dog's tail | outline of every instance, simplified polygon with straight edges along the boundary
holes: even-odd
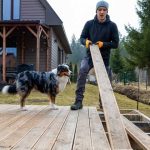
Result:
[[[2,88],[2,93],[5,94],[16,94],[17,92],[16,85],[14,84],[12,85],[7,85]]]

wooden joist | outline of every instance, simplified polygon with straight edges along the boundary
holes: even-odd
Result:
[[[150,137],[144,132],[130,121],[126,118],[123,116],[123,121],[125,125],[125,127],[127,131],[127,132],[132,139],[144,150],[150,150]]]
[[[108,133],[109,139],[111,146],[112,149],[118,149],[116,150],[123,149],[131,149],[131,148],[127,134],[124,127],[123,123],[115,97],[113,91],[112,87],[107,74],[103,61],[100,51],[97,45],[91,45],[90,48],[92,58],[95,71],[98,85],[102,103],[105,117]]]

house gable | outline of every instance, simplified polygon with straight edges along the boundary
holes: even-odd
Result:
[[[39,0],[44,7],[45,7],[46,11],[46,22],[44,22],[48,25],[62,25],[62,21],[61,20],[50,5],[46,0]]]
[[[20,19],[18,20],[22,21],[35,20],[39,20],[40,22],[40,23],[48,25],[62,25],[62,21],[61,20],[50,5],[47,1],[48,0],[20,0]],[[2,20],[2,0],[0,0],[0,20]],[[15,2],[14,0],[13,2]]]
[[[45,8],[41,4],[39,0],[21,0],[21,21],[24,20],[40,20],[40,24],[41,23],[45,24],[45,18],[46,20],[45,16],[46,12]]]

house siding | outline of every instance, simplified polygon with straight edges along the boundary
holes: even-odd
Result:
[[[48,71],[51,70],[51,46],[52,44],[51,45],[52,41],[52,30],[51,26],[48,33],[49,39],[48,44],[50,47],[48,47],[47,59],[48,65],[47,63],[48,67],[47,65],[48,69],[47,67]]]
[[[66,56],[66,55],[62,45],[60,41],[58,39],[58,44],[59,48],[61,51],[60,56],[61,54],[60,58],[60,62],[61,64],[66,62],[66,58],[65,60]],[[58,59],[58,56],[57,57]]]
[[[41,5],[40,1],[36,0],[21,0],[21,20],[40,20],[40,23],[45,23],[45,18],[46,14],[45,10],[46,11],[42,4]]]
[[[58,63],[58,56],[57,58],[58,54],[58,44],[59,43],[55,42],[56,36],[54,32],[52,30],[52,36],[51,34],[52,39],[51,44],[51,69],[53,69],[57,67]]]
[[[36,46],[35,48],[36,44],[36,40],[35,37],[30,34],[32,33],[26,33],[24,41],[25,45],[24,46],[24,63],[29,64],[33,64],[34,66],[35,69],[36,67],[35,65],[36,61]],[[17,54],[18,60],[18,64],[19,64],[23,63],[21,61],[21,42],[19,48],[18,46]]]
[[[28,64],[32,64],[34,65],[34,69],[36,69],[36,39],[32,34],[28,32],[28,33],[25,34],[24,41],[25,45],[24,46],[24,63]],[[44,46],[42,42],[41,41],[40,49],[40,53],[39,57],[40,55],[39,62],[40,62],[39,66],[40,64],[39,68],[40,66],[39,70],[42,71],[47,71],[46,65],[47,61],[46,62],[47,58],[47,50],[45,46]],[[18,44],[17,51],[17,65],[21,64],[22,63],[21,52],[21,39]]]
[[[42,48],[40,50],[40,71],[47,71],[46,68],[47,70],[46,66],[47,54],[46,49]]]
[[[52,40],[51,41],[51,67],[52,69],[57,67],[58,65],[58,61],[59,63],[58,59],[58,49],[62,50],[61,51],[61,61],[60,59],[61,62],[60,63],[65,63],[66,59],[65,60],[66,56],[66,55],[61,44],[61,43],[58,38],[54,31],[52,31],[51,36]]]

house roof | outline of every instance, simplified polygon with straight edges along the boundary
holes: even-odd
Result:
[[[46,8],[46,25],[52,26],[56,33],[58,37],[61,37],[60,40],[66,51],[66,52],[71,53],[71,49],[66,35],[62,20],[59,17],[47,1],[48,0],[40,0],[41,4]]]

